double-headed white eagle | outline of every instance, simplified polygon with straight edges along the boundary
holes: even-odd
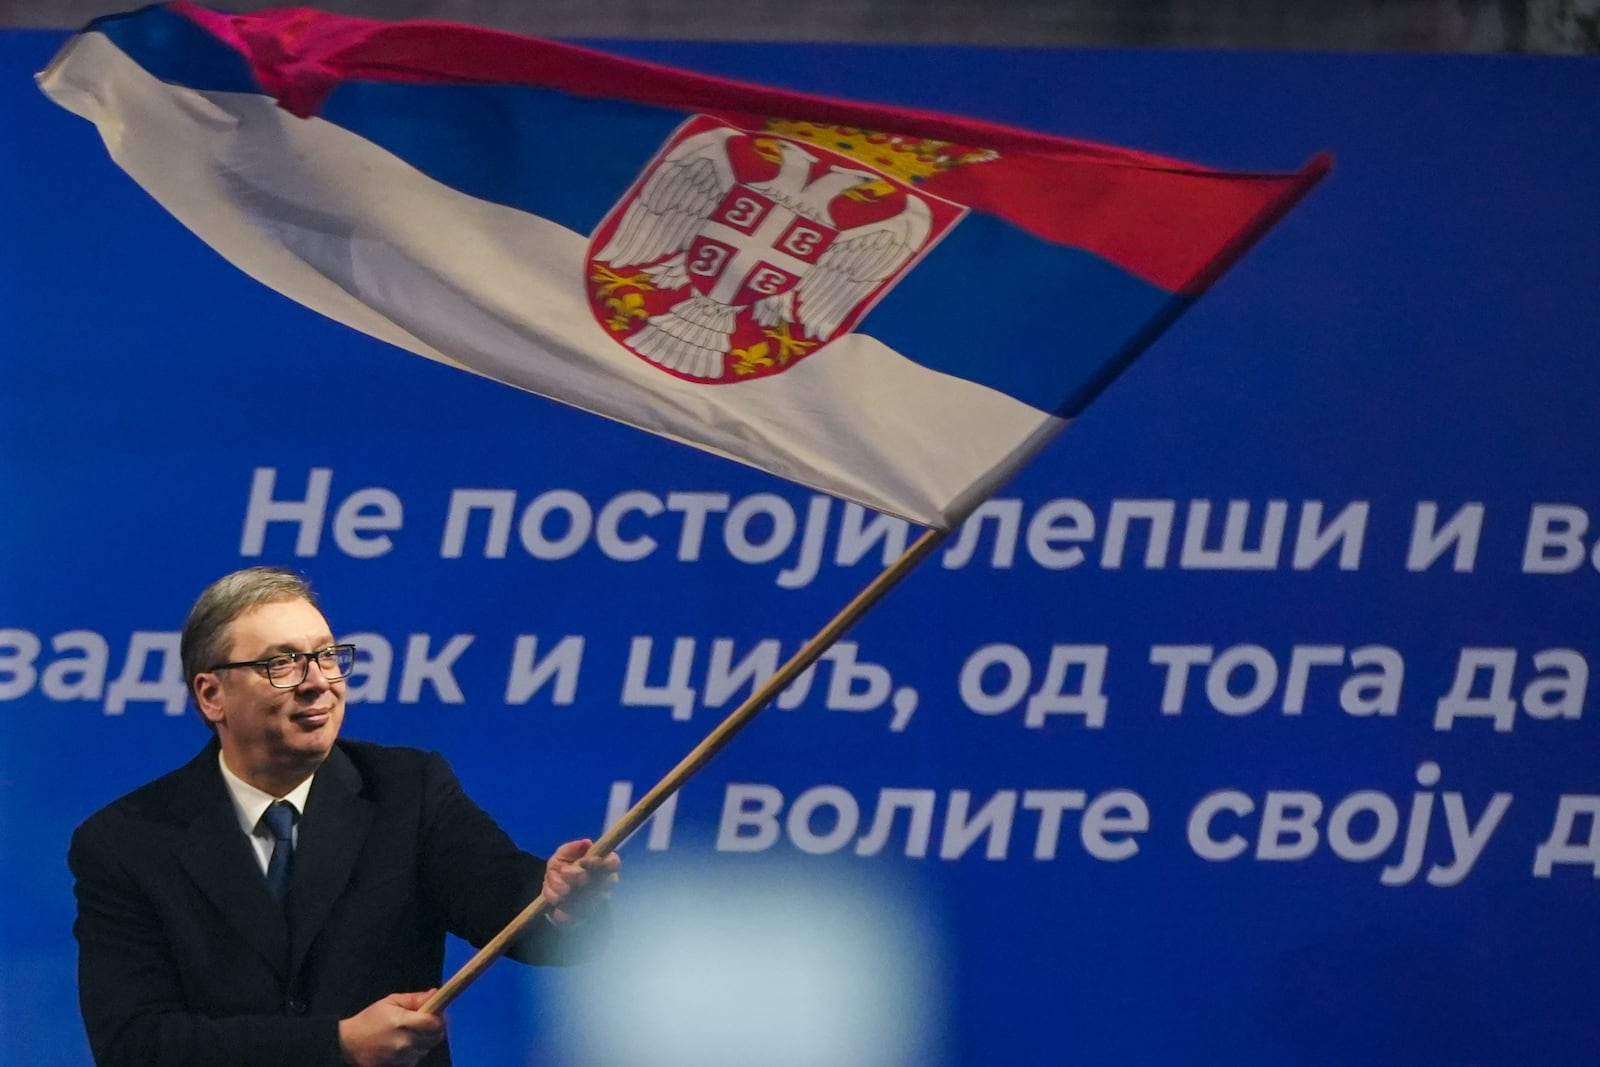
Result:
[[[772,328],[782,322],[798,324],[806,337],[827,341],[866,298],[924,247],[931,230],[931,211],[921,199],[907,195],[904,208],[896,215],[842,231],[791,288],[748,304],[731,304],[726,283],[711,295],[697,290],[662,314],[655,315],[623,342],[643,357],[686,376],[706,380],[721,380],[738,313],[748,306],[759,325]],[[670,152],[652,172],[596,259],[615,269],[640,265],[658,288],[672,291],[690,283],[689,250],[737,182],[726,146],[738,131],[719,127],[687,138]],[[837,230],[829,202],[846,191],[883,178],[871,171],[834,166],[813,178],[817,157],[793,142],[775,138],[781,167],[773,179],[744,186],[773,201],[775,210]]]

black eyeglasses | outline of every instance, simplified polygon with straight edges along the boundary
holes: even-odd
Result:
[[[356,646],[352,644],[337,644],[316,651],[286,653],[259,660],[234,662],[215,665],[209,671],[238,668],[258,668],[263,670],[271,686],[282,689],[293,689],[304,683],[308,675],[311,662],[315,661],[325,681],[336,681],[348,677],[353,668]]]

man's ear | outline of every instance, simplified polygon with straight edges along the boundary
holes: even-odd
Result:
[[[221,681],[217,674],[210,672],[203,672],[195,677],[191,687],[196,705],[201,715],[212,724],[220,723],[224,718]]]

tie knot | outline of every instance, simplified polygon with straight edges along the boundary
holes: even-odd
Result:
[[[261,821],[268,829],[276,841],[292,842],[292,830],[296,814],[293,805],[283,800],[278,800],[271,803],[263,814]]]

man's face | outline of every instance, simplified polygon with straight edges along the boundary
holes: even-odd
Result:
[[[243,666],[197,676],[196,699],[202,714],[214,724],[229,769],[265,791],[287,790],[314,771],[331,750],[343,720],[346,682],[325,680],[320,667],[311,662],[304,681],[291,690],[272,687],[263,669]],[[308,653],[323,649],[335,642],[322,613],[302,598],[262,604],[238,616],[229,626],[229,662],[260,660],[290,652]]]

